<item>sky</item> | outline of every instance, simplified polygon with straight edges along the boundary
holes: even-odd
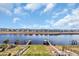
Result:
[[[79,3],[0,3],[0,28],[22,28],[37,29],[79,29]]]

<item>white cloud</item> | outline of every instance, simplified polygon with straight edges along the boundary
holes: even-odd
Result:
[[[59,29],[68,29],[75,28],[79,28],[79,8],[71,10],[72,14],[69,14],[63,18],[58,20],[46,20],[46,22],[50,28]],[[67,11],[62,12],[64,11],[61,12],[57,14],[61,14],[67,12]]]
[[[77,3],[67,3],[67,9],[72,10],[75,8],[76,4]]]
[[[0,7],[10,10],[12,10],[13,6],[13,3],[0,3]]]
[[[60,15],[68,14],[68,9],[64,8],[66,9],[63,9],[57,12],[53,12],[52,17],[53,19],[59,17],[60,17]]]
[[[46,20],[46,22],[45,20],[46,24],[50,25],[48,26],[53,26],[53,24],[57,21],[53,20]]]
[[[63,18],[58,20],[59,21],[55,20],[46,20],[46,24],[44,25],[35,24],[31,25],[25,25],[26,28],[33,28],[46,29],[50,28],[51,29],[55,29],[53,28],[58,29],[68,29],[75,28],[79,28],[79,9],[78,8],[76,9],[71,10],[72,12],[72,14],[69,14]],[[58,14],[61,14],[67,12],[67,10],[63,11]]]
[[[12,3],[0,3],[0,11],[5,13],[10,16],[12,15],[12,11],[13,5]]]
[[[68,12],[68,9],[63,9],[65,10],[62,10],[56,13],[51,17],[54,19],[49,20],[51,19],[44,21],[49,25],[51,26],[49,27],[55,28],[56,26],[59,27],[58,23],[59,24],[62,26],[65,26],[61,24],[61,22],[64,23],[63,20],[63,19],[57,22],[58,21],[53,18],[59,17],[60,14],[64,14]],[[69,17],[70,16],[66,16],[65,18]]]
[[[54,4],[51,3],[47,4],[46,8],[43,10],[44,13],[52,9],[55,5],[56,4],[52,3]]]
[[[76,3],[68,3],[67,5],[68,7],[72,7],[76,5]]]
[[[14,13],[17,14],[23,13],[22,12],[22,8],[20,7],[18,7],[14,9]]]
[[[27,25],[23,24],[20,24],[20,27],[23,28],[27,28]]]
[[[22,20],[20,18],[16,17],[14,18],[13,19],[13,23],[15,23],[20,20]]]
[[[25,10],[21,7],[18,7],[14,9],[14,14],[19,15],[28,15],[28,13],[24,11]]]
[[[79,14],[79,8],[75,9],[74,10],[73,8],[72,13],[74,16],[78,16]]]
[[[44,10],[42,11],[41,11],[40,15],[49,11],[54,8],[54,6],[57,4],[53,3],[50,3],[46,4],[46,6]]]
[[[6,14],[11,16],[12,14],[13,13],[9,10],[5,8],[1,7],[0,6],[0,11],[4,13],[6,13]]]
[[[21,26],[21,28],[25,28],[34,29],[45,29],[52,28],[48,25],[39,25],[39,24],[27,25],[20,24]]]
[[[63,26],[69,22],[71,20],[70,15],[65,16],[63,19],[58,20],[54,25],[55,26]]]
[[[68,9],[64,9],[60,11],[55,14],[56,16],[62,14],[64,14],[68,12]]]
[[[77,26],[79,26],[78,22],[79,23],[79,9],[74,9],[72,10],[72,15],[67,15],[67,16],[65,16],[63,19],[58,20],[54,25],[54,26],[59,28],[67,28],[68,26],[69,28],[76,28]],[[76,24],[77,24],[77,25]],[[76,26],[75,26],[76,25]]]
[[[27,5],[23,8],[26,10],[29,10],[33,12],[34,11],[40,8],[42,4],[36,3],[28,3],[30,4],[25,4]]]

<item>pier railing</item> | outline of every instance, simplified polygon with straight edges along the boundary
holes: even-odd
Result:
[[[17,50],[17,54],[16,52],[15,56],[19,56],[23,54],[29,47],[30,46],[28,46],[31,41],[30,39],[26,44],[24,48],[19,50],[18,52]]]

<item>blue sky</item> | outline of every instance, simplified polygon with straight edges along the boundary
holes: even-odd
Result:
[[[77,3],[32,3],[34,4],[30,3],[32,4],[28,3],[0,3],[0,28],[24,28],[39,29],[74,29],[74,28],[78,29],[79,27],[79,4]]]

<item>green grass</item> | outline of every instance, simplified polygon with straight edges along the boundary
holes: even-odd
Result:
[[[5,44],[0,44],[0,48],[6,48],[8,46]]]
[[[20,56],[49,56],[54,55],[54,52],[52,48],[48,45],[49,46],[43,45],[29,45],[30,47]],[[11,55],[15,55],[19,50],[25,48],[23,47],[27,48],[26,47],[25,45],[18,45],[13,48],[9,49],[8,49],[5,51],[0,52],[0,56],[8,56],[9,53],[11,53]],[[67,49],[78,54],[79,54],[79,45],[68,45],[64,46],[65,48],[64,47],[65,51]],[[55,47],[59,49],[60,50],[62,50],[63,46],[64,45],[56,45]],[[6,45],[5,44],[1,44],[0,47],[6,47]]]
[[[13,55],[16,54],[18,50],[22,49],[24,46],[25,45],[19,45],[15,47],[2,52],[0,52],[0,56],[7,56],[10,52],[12,56]],[[2,45],[1,44],[1,46],[2,46]]]
[[[30,45],[30,48],[25,52],[24,52],[23,56],[50,56],[51,54],[49,50],[48,51],[48,46],[42,45]]]
[[[79,45],[68,45],[70,46],[65,46],[65,49],[67,49],[78,54],[79,56]]]

